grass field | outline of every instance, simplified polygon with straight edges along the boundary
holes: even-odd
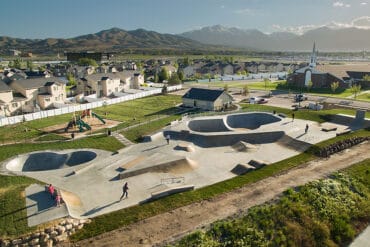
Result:
[[[93,109],[97,114],[105,118],[123,122],[119,127],[125,127],[162,116],[168,116],[176,111],[175,105],[181,102],[181,97],[174,95],[160,95],[158,96],[153,96],[120,103],[118,104]],[[59,124],[68,123],[72,118],[72,114],[70,113],[42,119],[35,120],[19,124],[0,127],[0,143],[4,143],[29,140],[45,134],[41,129],[47,127]],[[106,111],[108,116],[104,116]]]

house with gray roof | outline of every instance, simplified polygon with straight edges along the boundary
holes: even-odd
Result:
[[[219,111],[228,108],[232,103],[233,97],[223,90],[210,89],[198,88],[192,88],[186,92],[182,97],[183,106],[204,109],[202,110]]]
[[[47,109],[54,108],[55,103],[59,103],[64,104],[66,97],[66,84],[59,79],[54,77],[49,78],[43,78],[25,79],[12,81],[9,85],[14,91],[20,94],[20,96],[25,98],[24,111],[33,111],[38,108],[43,109]]]
[[[93,74],[85,76],[78,81],[77,86],[77,93],[87,96],[87,95],[96,94],[98,98],[103,97],[109,97],[114,95],[114,93],[119,93],[129,89],[139,89],[140,84],[144,84],[144,77],[139,73],[135,73],[135,71],[122,71],[124,72],[108,73],[101,73]]]

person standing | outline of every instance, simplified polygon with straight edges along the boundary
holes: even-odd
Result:
[[[295,115],[296,114],[292,113],[292,123],[294,121]]]
[[[121,194],[120,200],[122,200],[125,196],[127,199],[128,195],[128,183],[126,182],[122,188],[122,196]]]
[[[309,126],[307,123],[305,129],[305,134],[308,132]]]
[[[166,136],[167,145],[169,145],[170,139],[170,135],[169,134],[167,135]]]
[[[49,184],[48,190],[50,194],[52,199],[54,199],[55,188],[54,188],[52,184]]]
[[[60,193],[57,192],[56,195],[55,199],[56,203],[56,206],[59,207],[60,207],[61,201],[61,197]]]

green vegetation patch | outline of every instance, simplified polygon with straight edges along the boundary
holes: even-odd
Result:
[[[182,117],[178,115],[174,115],[146,123],[122,132],[121,132],[125,137],[131,141],[136,142],[142,141],[142,137],[153,133],[159,129],[161,129],[166,126],[170,124],[171,122],[176,120],[177,119]]]
[[[24,177],[20,177],[6,176],[0,175],[0,237],[16,237],[27,233],[35,230],[35,227],[28,227],[27,222],[27,214],[25,204],[25,200],[24,191],[26,187],[33,183],[38,182],[29,178]]]
[[[73,149],[90,148],[101,149],[114,152],[124,147],[120,142],[113,137],[106,137],[104,134],[99,136],[95,136],[69,141],[61,142],[39,143],[31,143],[17,144],[2,146],[0,150],[0,162],[18,154],[26,153],[35,151],[44,150],[52,150]]]
[[[70,139],[63,136],[58,135],[53,133],[49,133],[39,137],[33,141],[39,142],[46,141],[60,141],[66,140]]]
[[[311,182],[294,190],[290,189],[286,191],[284,196],[276,203],[257,206],[249,210],[247,215],[231,220],[224,220],[213,223],[209,230],[195,232],[184,238],[174,245],[178,247],[187,246],[311,246],[341,246],[348,245],[353,239],[368,223],[370,219],[370,175],[369,171],[370,158],[346,170],[342,173],[336,173],[330,178]]]

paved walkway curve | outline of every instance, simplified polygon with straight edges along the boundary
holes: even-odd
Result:
[[[151,246],[159,246],[177,239],[192,231],[196,228],[204,227],[217,220],[226,218],[233,215],[243,213],[249,208],[253,206],[258,205],[273,199],[287,189],[291,187],[299,186],[318,179],[323,178],[334,172],[370,158],[370,143],[366,142],[337,154],[333,155],[327,159],[319,159],[299,166],[281,174],[274,176],[221,195],[209,200],[204,201],[179,208],[141,221],[101,235],[90,239],[84,240],[75,244],[63,243],[64,246]]]

